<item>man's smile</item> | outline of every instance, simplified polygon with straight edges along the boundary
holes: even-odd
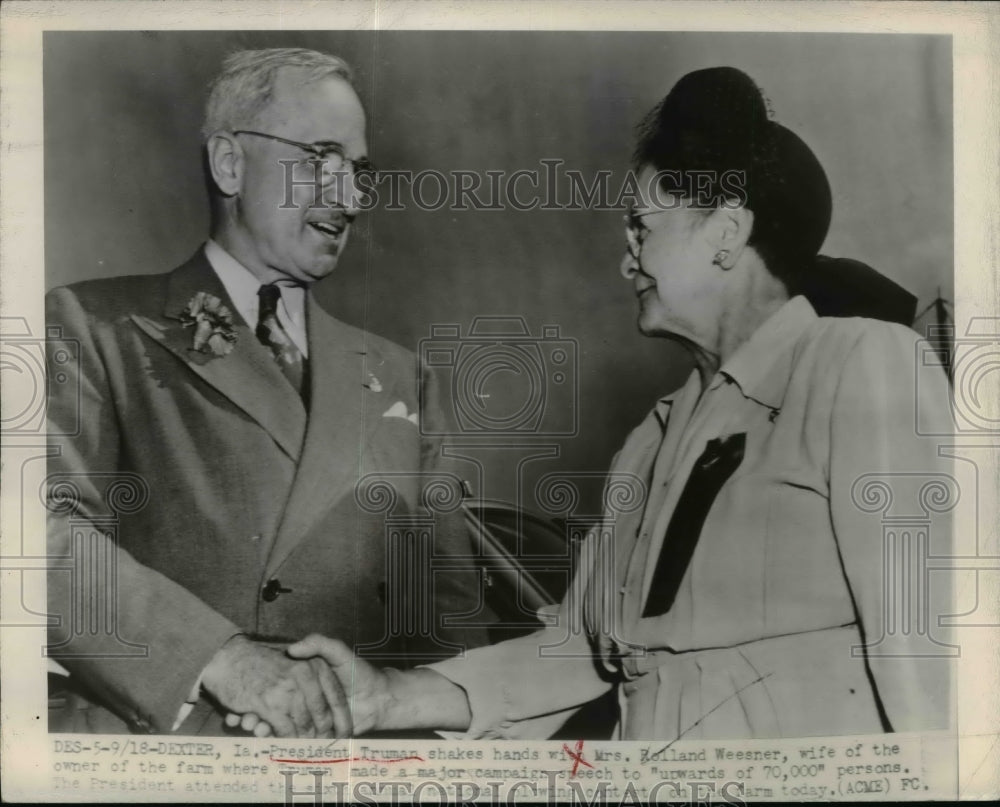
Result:
[[[325,239],[335,242],[339,241],[347,229],[350,223],[350,217],[343,213],[336,211],[330,214],[325,214],[321,217],[314,218],[307,221],[308,225]]]

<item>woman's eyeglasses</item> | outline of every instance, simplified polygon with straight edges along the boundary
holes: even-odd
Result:
[[[634,260],[638,260],[643,243],[651,230],[645,223],[644,218],[664,212],[667,210],[656,210],[638,213],[631,207],[623,216],[624,221],[628,252]]]
[[[265,138],[293,146],[310,154],[315,160],[320,162],[324,171],[328,174],[336,174],[346,169],[350,170],[356,179],[364,177],[366,184],[374,185],[377,178],[377,170],[371,161],[366,157],[355,159],[345,157],[341,144],[328,142],[304,143],[266,133],[248,130],[235,130],[232,134],[241,135],[249,135]]]

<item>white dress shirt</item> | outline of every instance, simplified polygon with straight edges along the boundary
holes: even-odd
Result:
[[[252,330],[257,326],[259,313],[259,302],[258,291],[262,284],[252,273],[216,242],[210,239],[205,246],[206,257],[222,283],[238,312]],[[308,357],[308,346],[306,326],[305,301],[306,289],[299,285],[279,283],[281,297],[277,311],[278,320],[304,357]]]

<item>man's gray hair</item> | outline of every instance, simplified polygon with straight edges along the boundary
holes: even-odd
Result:
[[[257,117],[271,101],[276,74],[281,68],[290,67],[305,70],[304,84],[334,75],[352,84],[353,78],[350,66],[340,58],[312,50],[299,48],[273,48],[258,50],[246,50],[233,53],[224,60],[222,71],[212,82],[206,107],[202,135],[205,142],[214,132],[252,127]]]

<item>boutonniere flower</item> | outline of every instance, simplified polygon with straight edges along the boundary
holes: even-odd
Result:
[[[381,392],[382,388],[381,384],[377,378],[373,374],[369,372],[368,375],[369,380],[364,386],[373,392]]]
[[[237,339],[231,311],[218,297],[204,292],[198,292],[190,300],[179,316],[184,327],[194,327],[192,349],[197,352],[209,354],[216,357],[223,357],[231,352]]]

